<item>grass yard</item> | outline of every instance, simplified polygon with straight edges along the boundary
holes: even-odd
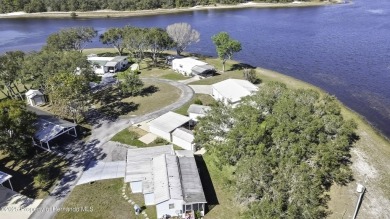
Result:
[[[95,219],[99,218],[103,219],[108,218],[124,219],[133,218],[137,218],[135,215],[133,206],[124,199],[122,195],[123,178],[117,179],[97,181],[92,184],[85,184],[77,186],[74,189],[62,206],[64,208],[85,207],[93,211],[87,212],[72,212],[62,211],[58,212],[55,218],[58,219],[76,219],[80,218],[87,219]],[[139,218],[142,218],[140,214]]]
[[[135,111],[131,111],[127,116],[137,116],[146,114],[157,110],[171,104],[175,102],[179,99],[181,94],[181,90],[171,85],[163,83],[153,83],[145,82],[145,88],[153,86],[158,89],[157,91],[148,95],[134,97],[130,97],[120,101],[127,103],[131,102],[139,106]]]
[[[215,104],[216,102],[210,95],[204,94],[195,94],[193,98],[187,103],[185,104],[181,107],[175,110],[175,112],[184,115],[188,115],[187,111],[190,105],[196,103],[194,102],[201,101],[202,103],[202,105],[206,105],[209,106]]]
[[[161,78],[172,80],[185,80],[190,78],[191,77],[186,77],[183,75],[179,73],[173,72],[175,73],[171,73],[164,75],[162,75]]]
[[[137,139],[141,137],[146,134],[147,134],[147,132],[139,128],[137,128],[132,126],[130,127],[125,129],[116,134],[111,140],[112,141],[120,142],[120,143],[138,147],[142,148],[143,147],[150,147],[170,144],[169,142],[161,138],[158,138],[149,144],[145,144]]]
[[[131,190],[130,186],[127,184],[126,191],[127,196],[137,204],[140,206],[143,211],[147,214],[149,219],[157,219],[157,215],[156,206],[145,206],[144,198],[143,194],[139,193],[135,193],[137,194],[132,193]],[[142,218],[142,214],[140,217],[140,219]],[[133,217],[136,218],[136,216]]]
[[[39,151],[39,153],[31,157],[20,160],[15,160],[8,157],[0,152],[0,170],[8,174],[12,175],[11,182],[13,186],[14,190],[28,197],[36,199],[41,199],[47,196],[49,192],[56,182],[64,173],[68,166],[68,162],[62,158],[51,153]],[[8,183],[3,184],[8,186]]]

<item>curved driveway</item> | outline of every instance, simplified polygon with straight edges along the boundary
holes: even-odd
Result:
[[[182,83],[165,79],[153,78],[140,78],[144,81],[151,82],[166,83],[179,88],[182,92],[179,100],[174,103],[164,107],[156,111],[140,116],[128,119],[119,119],[113,122],[107,121],[103,121],[93,127],[91,135],[88,141],[83,144],[83,147],[80,152],[71,158],[71,165],[61,180],[51,193],[41,204],[38,209],[29,217],[38,219],[45,218],[53,218],[56,214],[56,210],[60,208],[70,192],[74,187],[81,176],[86,167],[88,167],[91,161],[93,162],[101,156],[99,148],[101,146],[112,138],[117,133],[129,126],[134,124],[153,119],[170,111],[177,109],[192,99],[194,92],[190,87]]]

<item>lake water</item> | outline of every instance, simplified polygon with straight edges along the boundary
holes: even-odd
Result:
[[[234,38],[238,39],[242,44],[243,50],[233,58],[255,66],[259,66],[277,71],[305,81],[322,88],[328,92],[335,95],[346,105],[362,115],[385,135],[390,137],[390,0],[373,0],[367,1],[357,0],[350,4],[305,8],[251,9],[217,10],[194,11],[175,14],[139,17],[117,18],[77,19],[0,19],[0,53],[12,50],[22,50],[26,51],[39,50],[44,43],[48,35],[63,28],[77,26],[92,26],[101,33],[110,27],[121,27],[125,25],[132,25],[144,27],[158,26],[164,28],[168,25],[177,22],[188,22],[201,33],[201,41],[188,49],[193,52],[216,56],[216,52],[211,40],[211,36],[221,31],[227,31]],[[97,40],[88,47],[102,47]]]

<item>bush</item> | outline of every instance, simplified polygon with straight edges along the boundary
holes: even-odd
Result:
[[[34,178],[34,183],[38,186],[42,188],[46,187],[48,184],[50,180],[50,171],[46,169],[40,169],[37,174]]]
[[[243,72],[243,77],[247,80],[254,84],[259,83],[259,80],[256,75],[256,70],[254,69],[244,69]]]
[[[162,138],[159,137],[155,139],[153,143],[153,144],[158,145],[166,145],[171,143],[166,140]]]
[[[194,104],[203,105],[203,102],[199,99],[198,98],[194,100]]]
[[[70,16],[73,18],[77,17],[78,16],[75,12],[71,12]]]

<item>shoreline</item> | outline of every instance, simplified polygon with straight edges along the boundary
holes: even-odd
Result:
[[[220,4],[216,5],[198,6],[187,8],[159,9],[148,10],[126,11],[104,10],[93,11],[79,12],[75,11],[77,16],[74,18],[116,18],[123,17],[146,16],[159,15],[179,13],[186,12],[195,11],[210,10],[231,9],[254,8],[288,8],[307,7],[326,6],[338,4],[343,4],[343,0],[333,0],[335,1],[321,2],[303,2],[295,1],[291,3],[253,3],[255,2],[242,3],[235,5],[228,5]],[[11,12],[13,13],[0,14],[0,19],[9,18],[72,18],[71,15],[72,12],[43,12],[35,13],[15,12]]]

